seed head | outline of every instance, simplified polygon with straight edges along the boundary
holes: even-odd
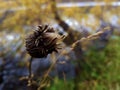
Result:
[[[61,49],[61,45],[62,39],[65,37],[60,35],[53,29],[55,28],[53,28],[48,25],[39,25],[37,30],[36,30],[31,34],[27,36],[26,41],[26,49],[29,54],[33,57],[36,58],[41,58],[45,57],[49,54],[53,52],[53,51],[58,52],[58,49]]]

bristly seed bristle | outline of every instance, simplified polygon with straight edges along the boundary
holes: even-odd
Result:
[[[57,33],[55,32],[54,28],[49,26],[50,25],[39,25],[37,30],[36,30],[31,34],[28,36],[27,35],[26,42],[26,49],[27,51],[32,57],[37,58],[41,58],[45,57],[49,54],[53,52],[53,51],[58,52],[58,49],[61,49],[60,44],[60,42],[65,38],[64,34],[63,36],[61,36]]]

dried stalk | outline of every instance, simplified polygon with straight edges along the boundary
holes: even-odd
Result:
[[[31,86],[32,84],[32,69],[31,65],[32,67],[32,62],[33,58],[31,56],[29,63],[28,69],[29,71],[28,82],[28,86]]]

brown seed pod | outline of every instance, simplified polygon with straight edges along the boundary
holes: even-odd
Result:
[[[58,52],[58,49],[62,48],[61,47],[61,42],[64,37],[65,36],[61,36],[57,33],[56,33],[54,29],[48,25],[39,25],[37,30],[36,30],[31,34],[28,36],[27,35],[26,42],[26,49],[27,51],[32,57],[37,58],[41,58],[45,57],[49,54],[53,52],[53,51]]]

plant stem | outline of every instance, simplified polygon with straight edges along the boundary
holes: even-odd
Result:
[[[32,70],[31,65],[32,67],[32,62],[33,58],[31,56],[29,63],[28,70],[29,68],[29,74],[28,79],[29,77],[28,82],[28,86],[31,86],[32,82]]]

